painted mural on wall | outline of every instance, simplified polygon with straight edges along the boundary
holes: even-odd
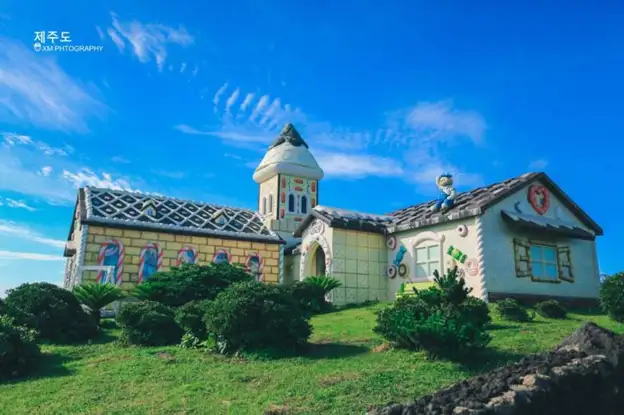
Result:
[[[317,194],[317,181],[304,178],[287,176],[281,176],[279,186],[279,215],[281,219],[285,218],[288,214],[297,215],[304,215],[308,213],[310,209],[314,208],[317,204],[318,199]],[[300,221],[303,219],[296,217],[295,221]]]
[[[197,260],[198,256],[198,252],[196,248],[191,246],[183,246],[178,252],[176,266],[179,266],[183,264],[195,264]]]
[[[107,274],[103,271],[98,271],[97,278],[98,283],[104,283],[108,282],[119,285],[122,281],[124,266],[125,247],[120,241],[115,239],[102,243],[98,257],[98,265],[103,266],[113,266],[114,270],[113,275],[103,277]]]
[[[435,203],[431,208],[431,212],[445,211],[452,208],[454,205],[454,201],[456,197],[456,192],[453,183],[454,183],[453,178],[451,174],[446,173],[438,176],[436,180],[436,184],[438,188],[440,193],[438,198]]]
[[[546,213],[549,209],[550,205],[550,196],[549,192],[547,188],[540,184],[534,184],[529,187],[528,192],[528,201],[531,206],[538,214],[542,215]]]
[[[247,272],[249,272],[256,280],[261,282],[265,279],[263,277],[264,259],[257,253],[251,253],[247,258],[245,263]]]
[[[227,264],[231,263],[231,256],[230,252],[226,249],[222,248],[217,250],[216,251],[213,257],[212,262],[215,264]]]
[[[155,243],[149,243],[142,249],[140,253],[138,281],[139,284],[145,281],[153,274],[157,272],[162,268],[163,258],[163,250]]]

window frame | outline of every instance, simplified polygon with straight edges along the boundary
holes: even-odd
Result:
[[[427,268],[426,268],[429,273],[430,265],[434,263],[436,264],[436,270],[440,273],[442,258],[442,243],[443,242],[431,239],[421,240],[417,245],[414,246],[413,251],[414,277],[412,278],[413,282],[424,282],[433,281],[434,278],[433,273],[424,277],[419,277],[417,274],[417,270],[420,265],[426,264]],[[426,248],[427,260],[419,262],[418,259],[418,249]],[[430,259],[430,250],[432,249],[437,252],[437,259]]]
[[[273,213],[273,207],[274,197],[273,193],[269,193],[268,202],[268,213]]]
[[[302,195],[300,201],[300,213],[305,214],[307,214],[309,209],[308,208],[308,198],[306,195]]]
[[[287,209],[288,213],[297,213],[297,202],[296,197],[293,193],[289,193],[287,199]],[[291,197],[292,199],[292,210],[291,207]]]
[[[538,282],[558,284],[564,282],[568,282],[572,283],[575,281],[572,267],[571,248],[567,245],[563,245],[552,242],[540,240],[513,238],[514,260],[517,278],[524,278],[528,277],[532,282]],[[556,267],[556,277],[550,278],[543,276],[536,276],[533,271],[533,262],[544,264],[554,264]],[[545,261],[543,259],[535,260],[532,254],[533,247],[548,248],[552,248],[555,253],[555,262]],[[518,255],[518,249],[520,247],[526,251],[526,255]],[[526,264],[526,271],[519,268],[521,263]],[[567,275],[564,273],[567,269]]]

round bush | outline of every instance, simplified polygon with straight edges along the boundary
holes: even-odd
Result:
[[[216,342],[220,351],[224,353],[242,350],[273,350],[281,352],[291,352],[306,344],[311,332],[308,315],[291,295],[289,290],[281,287],[252,281],[232,285],[217,296],[215,300],[209,304],[205,318],[208,333]]]
[[[456,315],[463,320],[471,323],[478,327],[486,327],[491,321],[488,305],[482,300],[478,298],[470,296],[463,301],[457,308]]]
[[[530,315],[527,311],[518,301],[513,299],[507,298],[496,303],[496,307],[498,312],[503,320],[519,322],[527,322],[533,320],[533,316]]]
[[[601,306],[606,313],[614,320],[620,322],[624,322],[624,272],[620,272],[606,277],[603,282],[599,294]]]
[[[559,319],[565,319],[567,316],[567,310],[563,307],[561,303],[555,300],[546,300],[535,305],[537,313],[541,316],[546,318]]]
[[[9,315],[15,316],[20,322],[37,331],[42,339],[61,343],[83,341],[95,337],[98,331],[97,326],[92,317],[87,314],[74,294],[53,284],[43,282],[41,283],[27,283],[8,291],[4,306],[8,308]]]
[[[327,310],[331,306],[325,299],[325,289],[320,285],[308,283],[303,281],[298,281],[288,287],[290,293],[304,311],[311,314],[316,314]]]
[[[0,379],[6,379],[27,374],[36,366],[40,357],[40,350],[36,342],[36,331],[22,326],[16,326],[13,318],[5,315],[0,315]]]
[[[178,324],[185,332],[191,334],[198,339],[205,339],[207,335],[204,319],[209,301],[205,300],[203,301],[192,301],[183,305],[176,310],[175,317]]]
[[[175,344],[179,343],[184,333],[183,329],[176,323],[174,310],[158,302],[145,301],[124,304],[116,317],[117,322],[122,329],[121,340],[127,344],[149,346],[158,346]]]

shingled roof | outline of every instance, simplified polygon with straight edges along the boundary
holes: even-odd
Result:
[[[435,201],[425,202],[392,212],[386,215],[362,214],[357,212],[320,206],[312,210],[295,232],[295,236],[300,236],[311,221],[315,218],[321,219],[330,226],[335,227],[381,233],[394,233],[462,219],[481,215],[490,207],[510,195],[534,182],[539,181],[551,191],[558,199],[562,201],[578,219],[598,235],[603,235],[602,229],[577,205],[544,173],[528,173],[523,175],[486,186],[457,194],[454,207],[443,213],[438,212],[434,213],[429,210]]]
[[[283,243],[279,235],[266,227],[258,213],[251,210],[152,195],[142,193],[91,187],[79,189],[78,202],[81,208],[81,222],[85,224],[93,224],[134,229],[141,229],[190,235],[213,236],[221,238]],[[148,214],[145,207],[151,205],[154,210],[153,215]]]

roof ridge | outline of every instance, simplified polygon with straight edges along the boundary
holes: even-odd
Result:
[[[292,123],[288,122],[283,128],[278,136],[274,141],[269,147],[269,149],[276,147],[286,142],[296,147],[302,146],[309,150],[309,146],[301,136]]]

